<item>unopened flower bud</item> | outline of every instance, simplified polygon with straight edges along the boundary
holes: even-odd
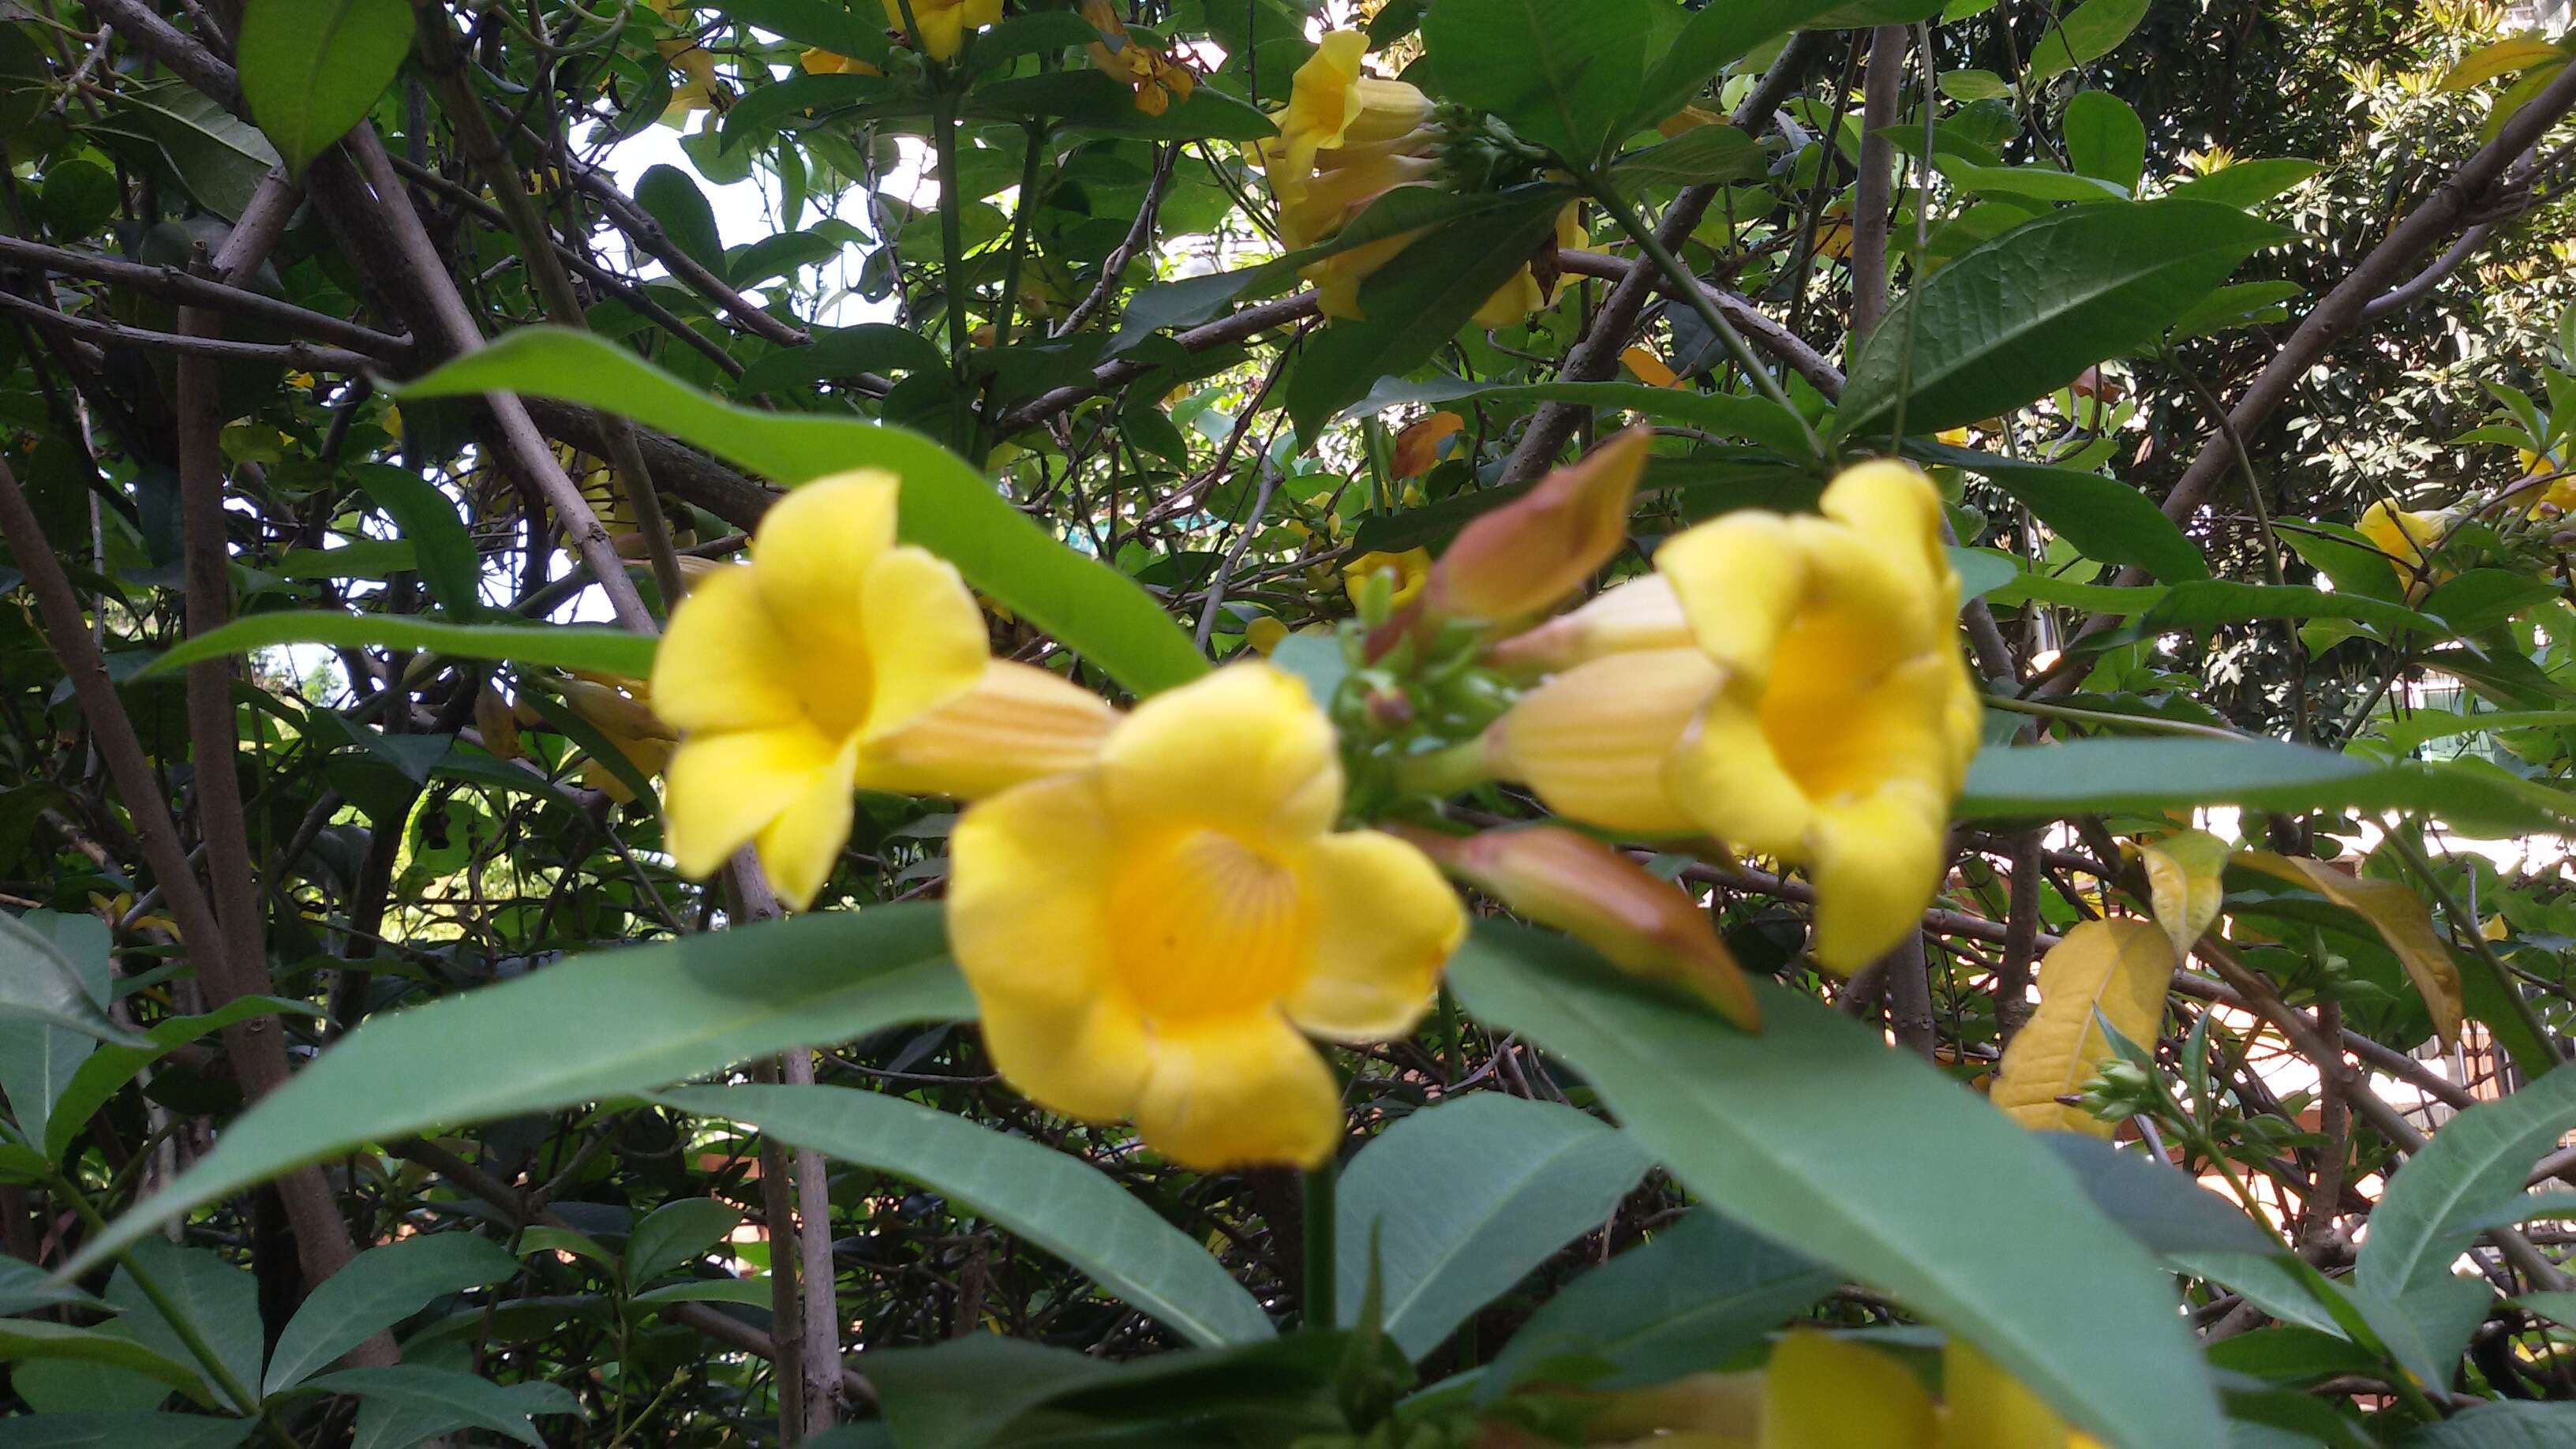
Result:
[[[1411,828],[1395,829],[1452,874],[1489,893],[1517,914],[1567,931],[1634,976],[1686,986],[1728,1020],[1749,1031],[1760,1029],[1760,1009],[1741,970],[1717,935],[1708,915],[1681,887],[1652,875],[1627,855],[1590,837],[1555,826],[1535,826],[1459,838]]]
[[[1399,688],[1380,688],[1370,692],[1365,698],[1365,711],[1371,726],[1385,733],[1394,733],[1412,724],[1417,715],[1410,697]]]
[[[487,683],[480,687],[474,706],[476,728],[486,752],[503,759],[517,759],[526,757],[512,705]]]
[[[633,739],[677,739],[677,732],[657,717],[641,696],[644,687],[638,683],[626,691],[591,679],[575,678],[558,681],[556,688],[569,706],[586,721],[606,734]]]
[[[1639,427],[1621,433],[1578,462],[1556,469],[1525,495],[1470,522],[1430,571],[1422,602],[1428,616],[1504,623],[1528,617],[1556,605],[1611,559],[1626,540],[1629,508],[1646,460],[1650,431]]]

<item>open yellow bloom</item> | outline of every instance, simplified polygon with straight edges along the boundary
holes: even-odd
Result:
[[[1384,572],[1392,577],[1391,603],[1398,609],[1408,604],[1421,593],[1434,564],[1427,548],[1418,547],[1400,552],[1374,551],[1362,554],[1342,566],[1345,595],[1356,605],[1368,580],[1374,575]]]
[[[1463,911],[1433,866],[1416,848],[1378,832],[1334,832],[1344,786],[1331,726],[1297,679],[1266,664],[1245,662],[1148,700],[1111,731],[1092,769],[1024,784],[971,806],[953,831],[947,912],[951,949],[979,1002],[986,1041],[1000,1073],[1041,1106],[1089,1122],[1132,1117],[1148,1145],[1189,1167],[1320,1162],[1342,1137],[1343,1116],[1335,1077],[1300,1032],[1357,1043],[1406,1033],[1430,1001],[1439,970],[1463,932]]]
[[[2429,552],[2439,547],[2451,521],[2446,513],[2403,511],[2387,500],[2373,501],[2355,524],[2356,531],[2388,558],[2410,601],[2420,600],[2437,583],[2451,576],[2451,571],[2429,564]]]
[[[1496,767],[1528,783],[1558,812],[1615,831],[1707,833],[1748,851],[1806,865],[1818,889],[1815,958],[1845,973],[1878,956],[1914,927],[1942,872],[1948,807],[1977,748],[1981,710],[1954,636],[1959,591],[1938,535],[1938,498],[1927,479],[1903,463],[1870,462],[1845,471],[1823,493],[1821,518],[1742,510],[1699,525],[1666,543],[1654,559],[1660,581],[1623,585],[1575,616],[1598,611],[1607,627],[1574,636],[1620,649],[1558,673],[1518,703],[1488,737]],[[1547,658],[1514,642],[1503,655]]]
[[[936,60],[950,59],[962,48],[964,34],[969,30],[996,24],[1001,20],[1002,0],[910,0],[910,8],[921,33],[914,38],[924,53]],[[889,28],[904,29],[903,0],[881,0]]]
[[[801,909],[820,890],[849,835],[852,787],[920,788],[912,774],[889,768],[888,742],[975,686],[987,667],[986,627],[970,593],[952,566],[915,547],[895,543],[898,479],[873,469],[834,476],[791,491],[760,520],[749,566],[721,570],[699,582],[672,616],[651,679],[654,711],[683,734],[669,769],[665,803],[669,847],[682,873],[703,878],[745,843],[754,843],[782,901]]]
[[[1970,1345],[1953,1335],[1944,1346],[1940,1403],[1900,1357],[1857,1340],[1801,1328],[1784,1336],[1762,1372],[1698,1374],[1648,1389],[1616,1393],[1590,1426],[1591,1441],[1658,1449],[1682,1444],[1704,1449],[2056,1449],[2099,1449],[2098,1441],[2079,1431]]]

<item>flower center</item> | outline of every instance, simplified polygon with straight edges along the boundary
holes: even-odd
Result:
[[[865,724],[873,696],[873,670],[863,648],[837,648],[810,659],[797,684],[798,695],[808,716],[822,732],[836,740],[844,739]]]
[[[1811,800],[1819,804],[1868,796],[1891,771],[1905,731],[1921,729],[1900,692],[1876,688],[1902,662],[1886,624],[1857,611],[1825,607],[1800,610],[1780,640],[1758,713],[1763,731],[1785,770]]]
[[[1290,866],[1216,829],[1187,828],[1135,850],[1121,867],[1111,898],[1111,924],[1120,981],[1149,1021],[1184,1022],[1260,1009],[1287,995],[1304,973],[1312,933],[1298,875]]]

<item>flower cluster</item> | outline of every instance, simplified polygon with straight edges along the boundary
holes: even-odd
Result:
[[[1331,240],[1370,203],[1398,188],[1436,185],[1442,175],[1445,132],[1428,97],[1412,84],[1368,75],[1361,69],[1368,38],[1359,31],[1329,32],[1294,76],[1289,104],[1274,117],[1280,135],[1247,147],[1247,159],[1264,171],[1279,208],[1280,237],[1294,250]],[[1422,233],[1409,231],[1357,243],[1306,267],[1304,276],[1317,290],[1320,309],[1327,318],[1360,319],[1360,286]],[[1532,265],[1525,264],[1474,314],[1477,325],[1490,329],[1508,326],[1553,303],[1563,281],[1543,285]],[[1588,239],[1571,203],[1557,217],[1555,246],[1580,248]]]

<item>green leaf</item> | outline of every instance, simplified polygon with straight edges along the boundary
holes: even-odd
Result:
[[[400,0],[258,0],[244,8],[238,56],[240,86],[254,118],[275,146],[290,171],[299,172],[318,154],[361,120],[397,74],[412,47],[416,27],[411,7]]]
[[[110,1022],[84,982],[83,971],[70,960],[55,939],[14,916],[0,915],[0,1019],[14,1019],[44,1024],[119,1045],[134,1045],[142,1039]]]
[[[2003,456],[1911,437],[1902,447],[1905,455],[1921,462],[1963,468],[1984,476],[2091,558],[2105,562],[2136,565],[2169,582],[2207,578],[2209,568],[2199,549],[2150,499],[2125,483],[2089,471],[2014,460]]]
[[[631,1295],[627,1302],[646,1305],[691,1302],[719,1302],[757,1308],[770,1308],[774,1303],[775,1287],[769,1278],[724,1278],[685,1280]]]
[[[502,1282],[519,1270],[518,1259],[497,1244],[460,1230],[418,1235],[367,1249],[311,1291],[281,1332],[267,1370],[263,1391],[273,1395],[295,1386],[377,1332],[391,1328],[441,1296]]]
[[[898,525],[902,537],[950,560],[977,589],[1043,628],[1142,695],[1188,681],[1209,667],[1187,636],[1133,580],[1062,545],[995,491],[990,481],[924,435],[852,418],[760,412],[717,402],[595,334],[539,327],[514,333],[407,386],[404,398],[516,391],[600,407],[636,419],[789,486],[853,468],[881,467],[903,479]]]
[[[2444,1121],[2428,1144],[2390,1178],[2355,1264],[2356,1281],[2401,1300],[2432,1279],[2450,1277],[2450,1266],[2474,1238],[2476,1220],[2503,1199],[2520,1194],[2534,1161],[2576,1125],[2576,1071],[2555,1068],[2502,1099],[2473,1106]]]
[[[245,616],[172,647],[136,674],[139,680],[165,676],[191,663],[283,644],[320,643],[346,647],[382,647],[432,652],[459,658],[506,660],[532,665],[644,677],[650,675],[656,639],[607,627],[547,623],[470,625],[440,622],[413,617],[314,611],[283,611]]]
[[[935,345],[916,331],[884,323],[870,323],[838,329],[817,329],[812,345],[779,349],[753,362],[732,386],[741,395],[780,391],[827,379],[849,378],[865,372],[908,371],[938,372],[948,364]]]
[[[868,1371],[877,1389],[885,1422],[903,1449],[980,1449],[1011,1442],[1001,1433],[1018,1417],[1059,1394],[1117,1379],[1119,1366],[1075,1351],[989,1333],[974,1333],[936,1346],[892,1349],[872,1355]]]
[[[18,1258],[0,1258],[0,1316],[10,1316],[60,1304],[75,1304],[104,1311],[108,1308],[102,1301],[75,1287],[55,1282],[42,1268]]]
[[[2250,207],[2288,190],[2320,171],[2320,163],[2302,158],[2258,158],[2234,163],[2176,186],[2170,193],[2170,197],[2240,208]]]
[[[103,1297],[120,1312],[116,1330],[173,1362],[195,1362],[180,1325],[210,1347],[227,1372],[251,1395],[251,1401],[236,1405],[245,1412],[256,1409],[265,1347],[257,1281],[248,1270],[231,1264],[207,1249],[182,1247],[154,1235],[129,1246]],[[150,1275],[178,1321],[146,1295],[133,1274],[138,1269]]]
[[[533,1426],[532,1415],[579,1414],[578,1404],[569,1391],[558,1385],[538,1383],[501,1385],[462,1371],[412,1364],[350,1369],[307,1381],[307,1389],[380,1401],[415,1416],[414,1423],[435,1419],[443,1425],[417,1437],[456,1427],[480,1428],[540,1449],[546,1444]],[[362,1427],[358,1441],[362,1445],[370,1439]]]
[[[971,92],[968,113],[1003,118],[1050,118],[1066,128],[1166,141],[1222,140],[1240,143],[1276,135],[1275,124],[1259,110],[1213,86],[1199,85],[1186,100],[1173,99],[1162,115],[1150,115],[1138,109],[1131,88],[1089,68],[1045,73],[980,85]]]
[[[2025,72],[2032,83],[2044,81],[2102,57],[2120,45],[2143,19],[2149,8],[2149,0],[2086,0],[2058,19],[2041,41],[2034,46]]]
[[[838,55],[880,64],[890,50],[887,30],[876,21],[875,11],[863,12],[832,0],[725,0],[721,8],[726,18],[740,25],[754,27],[805,46],[820,48]]]
[[[1697,125],[1666,141],[1623,156],[1611,168],[1611,178],[1626,190],[1655,185],[1690,186],[1756,179],[1766,172],[1769,159],[1762,147],[1743,131],[1729,124]]]
[[[90,129],[130,137],[161,152],[183,187],[202,206],[229,221],[237,220],[265,176],[281,163],[278,153],[258,128],[238,118],[221,103],[176,78],[144,86],[119,89],[111,116],[118,124]]]
[[[702,1256],[717,1243],[723,1241],[743,1219],[742,1211],[712,1198],[685,1198],[662,1204],[635,1226],[627,1245],[624,1267],[628,1285],[642,1286]]]
[[[2149,1251],[2165,1256],[2198,1251],[2224,1251],[2260,1255],[2282,1251],[2282,1244],[2231,1201],[2202,1186],[2189,1175],[2143,1153],[2121,1150],[2110,1142],[2077,1131],[2043,1131],[2038,1136],[2078,1178],[2092,1203]]]
[[[1557,1292],[1511,1337],[1477,1387],[1481,1401],[1533,1380],[1574,1381],[1601,1391],[1661,1383],[1716,1367],[1838,1286],[1840,1275],[1740,1226],[1716,1211],[1702,1207]]]
[[[1982,597],[2022,577],[2017,560],[1992,550],[1952,547],[1947,550],[1954,571],[1959,578],[1962,603]]]
[[[1692,13],[1673,40],[1652,58],[1635,101],[1626,113],[1624,130],[1657,124],[1701,91],[1716,73],[1775,36],[1822,19],[1845,0],[1734,0],[1730,3],[1704,5]]]
[[[2146,145],[2145,125],[2134,108],[2109,91],[2087,90],[2070,97],[2061,120],[2071,170],[2107,181],[2132,192],[2143,177]]]
[[[2299,585],[2265,585],[2218,579],[2198,579],[2177,584],[2123,630],[2123,642],[2169,632],[2203,633],[2217,626],[2269,619],[2343,618],[2395,631],[2418,629],[2444,634],[2442,621],[2392,601]]]
[[[1117,1183],[1078,1159],[899,1098],[838,1087],[742,1085],[674,1090],[657,1098],[682,1110],[750,1124],[770,1136],[849,1162],[894,1174],[950,1197],[1091,1275],[1109,1292],[1201,1345],[1248,1343],[1271,1337],[1274,1331],[1264,1310],[1202,1247],[1165,1222]]]
[[[973,1001],[946,958],[937,905],[918,904],[809,915],[641,946],[591,952],[510,981],[371,1018],[230,1124],[192,1169],[97,1234],[63,1271],[75,1276],[185,1211],[308,1162],[372,1142],[646,1090],[790,1047],[836,1043],[892,1026],[966,1019]]]
[[[2020,196],[2042,201],[2097,202],[2126,199],[2126,188],[2104,179],[2037,166],[1985,166],[1947,155],[1936,158],[1936,166],[1943,178],[1961,190],[1982,195]]]
[[[99,1365],[142,1376],[177,1389],[210,1408],[219,1401],[211,1388],[204,1383],[192,1361],[175,1360],[127,1336],[39,1320],[11,1318],[0,1320],[0,1362],[14,1363],[31,1360],[70,1360]]]
[[[46,1141],[52,1112],[75,1075],[100,1042],[90,1032],[66,1030],[45,1020],[0,1019],[0,1083],[22,1137],[31,1144]],[[103,1010],[112,993],[111,939],[106,924],[94,916],[31,910],[18,924],[49,940],[62,962],[71,969],[90,1004]]]
[[[1694,1005],[1618,974],[1576,946],[1523,929],[1484,923],[1453,961],[1450,979],[1463,1004],[1491,1027],[1518,1032],[1579,1070],[1614,1114],[1693,1193],[1758,1233],[1792,1243],[1964,1336],[2084,1428],[2121,1445],[2210,1444],[2223,1438],[2215,1398],[2165,1282],[2147,1255],[2086,1202],[2073,1176],[2045,1148],[1943,1072],[1806,996],[1757,982],[1766,1030],[1746,1036]]]
[[[1494,383],[1437,375],[1421,381],[1384,380],[1345,412],[1343,416],[1366,415],[1404,404],[1437,404],[1468,400],[1510,405],[1551,401],[1629,411],[1763,444],[1792,457],[1805,457],[1808,451],[1797,418],[1768,400],[1735,394],[1702,392],[1692,388],[1616,382]]]
[[[884,1420],[901,1449],[985,1449],[989,1446],[1099,1444],[1288,1444],[1304,1431],[1347,1433],[1348,1423],[1333,1406],[1334,1390],[1349,1334],[1308,1331],[1236,1347],[1153,1354],[1122,1365],[990,1334],[975,1334],[930,1348],[889,1350],[871,1356],[869,1372],[879,1390]]]
[[[2397,1441],[2399,1449],[2568,1449],[2576,1444],[2576,1404],[2508,1401],[2478,1404],[2440,1422],[2416,1427]]]
[[[1379,377],[1409,373],[1430,361],[1553,232],[1555,216],[1572,195],[1555,185],[1530,185],[1502,194],[1514,200],[1513,210],[1463,219],[1429,230],[1366,279],[1360,290],[1361,318],[1338,319],[1307,338],[1286,387],[1287,409],[1300,437],[1315,437],[1329,418],[1366,394]]]
[[[256,1420],[159,1413],[39,1413],[0,1421],[0,1449],[133,1449],[137,1445],[155,1449],[234,1449],[257,1428]]]
[[[395,523],[405,541],[413,547],[423,584],[446,610],[461,619],[471,618],[482,610],[479,598],[480,558],[453,499],[409,469],[367,463],[351,470],[372,501]]]
[[[726,275],[725,251],[712,207],[687,171],[667,164],[652,165],[634,185],[634,200],[651,215],[678,249],[719,277]]]
[[[2284,230],[2224,206],[2170,199],[2078,206],[2051,213],[1971,248],[1909,290],[1863,346],[1848,382],[1836,426],[1845,438],[1884,432],[1893,420],[1911,368],[1904,424],[1910,432],[1931,433],[2010,411],[2072,381],[2085,367],[2154,342],[2170,324],[2218,286],[2244,257],[2289,235]],[[2012,297],[2013,306],[1996,306],[1998,296]]]
[[[49,1162],[61,1163],[70,1145],[95,1112],[143,1068],[171,1050],[235,1023],[266,1015],[289,1013],[318,1016],[323,1013],[309,1003],[274,997],[250,996],[236,998],[213,1013],[162,1020],[141,1034],[142,1046],[113,1045],[100,1049],[79,1064],[62,1089],[42,1136],[45,1157]]]
[[[1446,98],[1497,115],[1522,137],[1548,147],[1578,166],[1590,166],[1625,129],[1644,79],[1651,0],[1440,0],[1422,23],[1424,45]]]
[[[1336,1267],[1343,1328],[1355,1327],[1368,1272],[1367,1246],[1376,1234],[1387,1333],[1408,1358],[1418,1360],[1439,1346],[1461,1322],[1542,1264],[1573,1238],[1596,1228],[1636,1184],[1649,1164],[1643,1151],[1622,1133],[1570,1107],[1494,1093],[1476,1093],[1412,1113],[1373,1140],[1349,1163],[1340,1188],[1335,1236],[1341,1248]]]

